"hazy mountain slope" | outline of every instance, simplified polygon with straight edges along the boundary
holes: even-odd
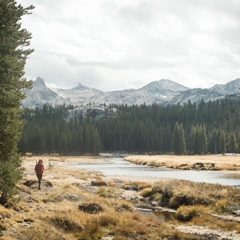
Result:
[[[150,105],[154,103],[166,105],[167,104],[183,104],[188,102],[189,100],[193,103],[197,103],[201,101],[207,101],[219,99],[229,96],[235,99],[239,99],[240,93],[240,79],[233,80],[226,84],[218,84],[208,89],[194,88],[196,89],[190,89],[170,80],[164,79],[158,81],[154,81],[138,89],[130,89],[104,92],[93,88],[86,87],[79,83],[78,86],[70,89],[51,89],[46,86],[44,80],[39,77],[34,81],[33,88],[25,91],[27,97],[23,102],[23,107],[32,108],[39,107],[47,103],[51,105],[71,104],[75,106],[85,105],[89,103],[98,105],[101,104],[120,104],[137,105],[144,104]]]
[[[227,83],[228,84],[218,84],[214,86],[211,89],[210,87],[210,91],[220,93],[218,94],[225,95],[229,95],[233,94],[240,93],[240,78],[236,79]]]
[[[24,107],[27,108],[34,108],[44,106],[42,105],[47,104],[55,106],[65,104],[70,104],[70,101],[60,96],[56,93],[50,89],[46,86],[44,80],[39,77],[33,82],[33,86],[31,89],[27,89],[24,91],[26,95],[26,97],[22,102]]]
[[[84,86],[80,83],[79,82],[78,86],[71,89],[57,89],[59,88],[51,89],[54,91],[60,96],[64,98],[69,100],[73,105],[78,105],[86,103],[92,103],[102,95],[105,94],[101,91],[93,88],[89,88],[85,86]]]
[[[190,101],[193,103],[198,103],[202,101],[209,102],[207,101],[219,99],[224,97],[225,96],[221,94],[207,89],[195,88],[197,89],[190,89],[186,91],[182,92],[171,100],[169,103],[169,104],[173,104],[172,105],[180,103],[181,104],[188,103],[186,102]]]
[[[240,94],[240,80],[239,78],[224,84],[218,84],[208,89],[200,89],[202,88],[191,89],[182,92],[170,101],[169,104],[175,104],[179,103],[182,104],[186,103],[190,100],[193,103],[198,103],[203,100],[203,101],[208,102],[208,101],[213,100],[220,99],[226,97],[236,99],[234,100],[240,99],[238,94]]]

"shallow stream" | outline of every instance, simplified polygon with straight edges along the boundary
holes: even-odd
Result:
[[[123,160],[123,158],[108,158],[104,159],[99,159],[99,163],[80,163],[71,167],[100,172],[106,176],[117,177],[117,176],[136,177],[141,177],[144,182],[144,178],[153,178],[157,180],[164,179],[181,179],[193,181],[195,182],[216,183],[223,185],[238,186],[240,187],[240,171],[208,171],[186,170],[179,170],[163,167],[154,167],[143,165],[137,165]]]

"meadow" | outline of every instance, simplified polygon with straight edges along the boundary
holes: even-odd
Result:
[[[130,178],[122,179],[106,177],[98,173],[68,168],[69,164],[83,162],[94,163],[100,157],[83,157],[34,156],[30,157],[24,157],[22,166],[23,170],[23,179],[18,183],[19,193],[7,206],[0,206],[0,239],[5,240],[51,240],[55,239],[72,240],[83,240],[100,239],[105,240],[148,239],[240,239],[240,189],[216,184],[195,183],[183,180],[163,180],[155,182],[151,182]],[[46,170],[43,177],[42,190],[37,190],[37,180],[33,169],[38,158],[43,159]],[[171,213],[169,218],[162,219],[158,216],[159,212]]]

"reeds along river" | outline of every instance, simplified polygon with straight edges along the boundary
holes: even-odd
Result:
[[[100,172],[107,176],[112,176],[116,177],[118,176],[135,177],[139,177],[143,180],[149,178],[153,178],[157,180],[162,179],[182,179],[197,182],[213,183],[218,184],[225,185],[236,186],[240,187],[240,173],[235,171],[208,171],[186,170],[180,170],[172,169],[164,167],[152,167],[144,165],[136,165],[132,163],[125,161],[121,158],[107,158],[105,159],[100,159],[98,163],[80,163],[71,167]]]

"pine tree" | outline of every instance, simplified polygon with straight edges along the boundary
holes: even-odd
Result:
[[[193,154],[206,154],[207,152],[207,139],[206,128],[205,124],[201,125],[196,124],[198,125],[194,126],[191,127],[190,142],[190,149]]]
[[[222,154],[226,153],[226,134],[224,130],[220,130],[219,139],[219,147],[220,151]]]
[[[173,148],[174,154],[178,155],[182,155],[184,154],[186,150],[186,146],[184,132],[183,126],[182,124],[178,124],[178,122],[177,122],[174,127],[173,142]]]
[[[236,137],[234,133],[231,133],[228,138],[228,151],[231,153],[237,153],[238,151],[238,147]]]
[[[20,21],[22,17],[30,12],[34,8],[32,6],[25,8],[18,4],[13,0],[0,0],[0,204],[5,204],[12,198],[16,191],[16,184],[21,178],[22,174],[20,169],[21,163],[20,157],[18,153],[18,142],[20,138],[22,128],[24,123],[20,118],[22,113],[21,102],[24,98],[23,90],[32,84],[23,78],[25,65],[27,57],[33,50],[28,49],[31,34],[26,29],[22,29]]]

